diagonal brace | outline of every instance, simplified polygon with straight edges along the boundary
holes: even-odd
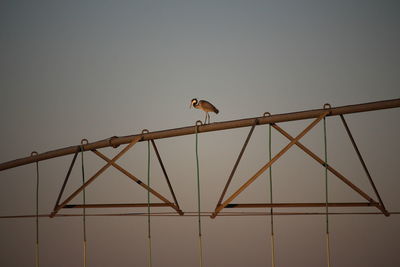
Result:
[[[285,153],[299,140],[307,133],[325,117],[329,114],[329,111],[323,111],[320,116],[309,125],[293,140],[287,145],[279,152],[267,163],[255,174],[247,181],[235,192],[226,200],[219,206],[218,206],[210,217],[214,219],[223,208],[224,208],[244,190],[252,183],[263,173],[275,162]]]
[[[54,211],[53,209],[54,212],[58,206],[65,188],[70,176],[72,170],[76,160],[77,156],[79,152],[80,151],[76,151],[76,153],[75,153],[69,168],[67,172],[67,174],[62,186],[54,207]]]
[[[110,159],[97,150],[92,150],[93,152],[101,158],[109,163],[118,170],[127,176],[141,186],[158,198],[169,205],[181,215],[183,215],[183,213],[175,204],[171,202],[156,191],[144,183],[139,179],[132,174]]]
[[[374,183],[369,171],[363,158],[358,148],[356,143],[343,115],[341,114],[340,116],[345,128],[348,135],[356,152],[365,172],[374,191],[379,201],[380,206],[378,207],[382,212],[385,216],[390,216],[390,214],[386,209],[381,198],[379,193]]]
[[[217,204],[216,208],[221,205],[222,202],[228,188],[235,173],[243,154],[251,137],[253,132],[256,125],[256,121],[255,121],[250,130],[244,143],[236,161],[228,179],[224,189]]]
[[[371,203],[375,203],[377,202],[350,181],[340,173],[328,164],[327,169],[341,180],[364,198]],[[325,166],[325,161],[320,158],[314,153],[301,143],[296,141],[296,145],[311,157],[314,159],[323,166]],[[284,136],[290,140],[294,140],[294,138],[288,133],[282,129],[282,128],[275,124],[271,125],[279,132]]]
[[[170,181],[165,168],[158,150],[154,140],[152,138],[151,142],[153,146],[155,152],[161,167],[165,178],[167,182],[169,188],[172,196],[176,205],[179,210],[180,208],[178,202],[173,189]]]
[[[121,151],[111,160],[105,165],[97,172],[86,182],[73,193],[63,202],[54,209],[50,216],[51,218],[55,216],[57,212],[61,209],[66,205],[90,184],[101,174],[107,169],[124,154],[132,147],[141,139],[141,136],[137,136]]]

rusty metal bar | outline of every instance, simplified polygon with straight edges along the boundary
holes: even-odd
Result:
[[[390,216],[384,205],[379,193],[374,183],[369,171],[363,158],[361,154],[350,130],[345,120],[343,115],[339,115],[343,123],[347,133],[349,137],[356,152],[365,172],[374,191],[379,201],[380,205],[380,207],[378,207],[382,212],[385,216]]]
[[[148,207],[149,203],[114,203],[110,204],[69,204],[64,206],[64,209],[79,208],[119,208]],[[172,204],[164,203],[150,203],[151,208],[152,207],[168,207],[172,206]]]
[[[241,204],[229,204],[224,208],[280,208],[291,208],[316,207],[326,207],[326,203],[272,203],[274,204],[268,203],[243,203]],[[345,203],[328,203],[329,208],[330,207],[368,207],[375,206],[375,207],[379,206],[379,203],[375,202],[376,203],[366,202],[347,202]]]
[[[52,213],[52,217],[61,209],[67,204],[82,191],[100,175],[124,154],[133,146],[139,141],[140,137],[137,137],[131,141],[126,147],[115,156],[112,160],[108,161],[106,165],[105,165],[85,183],[73,193],[62,203],[58,206],[56,208]]]
[[[211,216],[211,218],[215,218],[220,211],[234,199],[253,182],[264,172],[277,160],[285,153],[298,141],[326,116],[326,115],[330,112],[325,110],[319,117],[310,124],[293,140],[287,145],[278,153],[266,164],[255,174],[247,181],[236,191],[226,200],[219,206],[215,209],[214,213]]]
[[[161,167],[165,178],[167,182],[169,188],[172,196],[177,207],[180,211],[180,208],[176,197],[171,184],[165,168],[160,155],[157,147],[154,140],[151,140],[151,142],[153,146],[155,152]]]
[[[330,172],[331,172],[341,180],[364,198],[370,202],[376,202],[376,201],[351,182],[345,177],[340,173],[328,164],[327,167]],[[306,153],[314,159],[323,166],[325,166],[325,162],[310,150],[301,143],[296,141],[296,145],[300,148]],[[272,128],[273,127],[284,136],[290,140],[294,140],[294,138],[288,133],[276,124],[272,124]]]
[[[183,212],[174,204],[164,197],[159,193],[144,183],[139,179],[129,172],[116,163],[111,160],[100,152],[96,150],[93,150],[94,153],[107,162],[111,163],[111,165],[134,181],[141,186],[158,198],[169,205],[174,209],[181,215],[183,215]]]
[[[75,162],[78,154],[79,152],[77,151],[74,155],[74,156],[71,163],[66,176],[62,186],[54,207],[54,210],[52,211],[55,211],[59,204],[61,198],[64,191],[69,178]]]
[[[250,139],[254,130],[256,125],[256,121],[254,121],[254,123],[250,130],[244,143],[236,161],[232,170],[225,186],[218,202],[216,207],[218,207],[221,203],[222,202],[228,188],[235,173],[239,163],[245,150]]]
[[[266,116],[214,123],[198,126],[198,133],[224,130],[251,126],[256,118],[259,125],[282,122],[317,118],[327,110],[324,109],[317,109],[304,111]],[[139,141],[145,141],[155,139],[159,139],[194,134],[195,132],[195,126],[184,127],[142,134],[132,135],[120,137],[113,137],[87,144],[83,146],[84,151],[109,147],[116,147],[120,145],[129,143],[135,138],[141,137]],[[337,115],[363,112],[400,107],[400,98],[388,100],[352,105],[330,108],[328,116],[337,116]],[[80,145],[58,149],[43,153],[36,156],[25,157],[0,164],[0,171],[24,165],[35,162],[75,153],[76,151],[80,151]]]

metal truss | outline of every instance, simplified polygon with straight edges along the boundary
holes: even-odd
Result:
[[[202,217],[207,215],[213,218],[220,216],[255,216],[262,215],[267,216],[273,214],[250,212],[238,212],[234,213],[222,212],[223,209],[242,208],[290,208],[325,207],[374,207],[380,212],[364,213],[367,214],[383,214],[388,217],[391,213],[387,211],[364,161],[343,115],[353,113],[400,107],[400,99],[389,100],[339,107],[326,107],[320,109],[273,115],[268,114],[260,117],[192,126],[154,132],[143,132],[139,134],[120,137],[115,136],[99,141],[64,148],[6,162],[0,164],[0,171],[65,155],[74,154],[53,210],[48,216],[52,217],[67,216],[75,216],[70,214],[60,214],[59,211],[63,209],[90,208],[122,208],[145,207],[166,207],[174,209],[172,215],[181,216],[185,214],[180,207],[155,142],[158,139],[194,134],[215,131],[245,127],[251,127],[216,206],[214,211],[203,213]],[[325,203],[231,203],[237,197],[267,170],[294,145],[298,147],[331,173],[363,198],[365,202]],[[332,166],[328,164],[299,141],[322,120],[330,116],[339,116],[345,128],[377,199],[371,197]],[[73,199],[83,191],[105,171],[112,166],[161,201],[157,203],[127,203],[101,204],[93,203],[89,204],[71,203]],[[288,144],[232,194],[224,200],[224,198],[248,143],[256,126],[269,124],[278,132],[289,140]],[[142,141],[150,141],[155,152],[174,201],[169,200],[154,189],[144,183],[133,174],[119,165],[117,161],[136,144]],[[84,151],[91,151],[106,162],[100,169],[70,195],[62,201],[63,195],[78,154]],[[301,133],[294,137],[280,127],[277,123],[301,120],[314,119]],[[115,157],[109,158],[98,150],[107,147],[116,147],[127,144]],[[274,212],[274,215],[315,215],[319,213],[296,212]],[[152,216],[170,215],[170,213],[151,213]],[[0,218],[25,217],[30,215],[21,216],[4,216]],[[149,215],[149,213],[130,213],[126,215],[137,215],[144,214]],[[329,213],[333,214],[352,214],[350,213]],[[190,211],[185,215],[190,216]]]
[[[116,163],[116,161],[120,158],[136,144],[140,139],[140,137],[136,137],[121,151],[111,159],[95,149],[92,150],[93,153],[103,159],[107,163],[102,167],[80,187],[75,191],[60,204],[60,201],[66,186],[78,153],[80,152],[77,151],[74,156],[61,189],[52,213],[49,215],[54,218],[61,209],[84,208],[116,208],[139,207],[171,207],[180,215],[184,215],[180,208],[171,184],[163,163],[154,140],[151,140],[152,145],[162,169],[165,178],[169,187],[172,197],[173,195],[174,202],[170,201],[152,188],[144,183],[134,175]],[[112,166],[121,172],[160,200],[163,202],[159,203],[130,203],[108,204],[69,204],[74,198],[86,188],[105,171],[110,167]]]
[[[323,113],[309,125],[297,136],[293,137],[288,133],[276,124],[272,122],[271,126],[288,139],[291,142],[287,145],[249,179],[236,191],[223,202],[223,199],[247,145],[254,130],[255,124],[252,127],[244,143],[230,175],[224,188],[214,211],[210,217],[214,218],[225,208],[293,208],[316,207],[376,207],[379,211],[386,216],[391,215],[386,209],[375,185],[358,148],[343,115],[340,115],[341,119],[350,138],[354,148],[365,171],[372,187],[379,201],[376,201],[330,165],[328,164],[300,142],[299,140],[304,136],[330,112],[328,111]],[[256,203],[236,204],[231,202],[262,174],[275,162],[290,149],[294,145],[298,146],[303,151],[320,164],[327,169],[338,178],[367,201],[368,202],[325,203]]]

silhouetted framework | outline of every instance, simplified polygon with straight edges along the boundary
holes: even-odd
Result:
[[[136,137],[121,151],[111,159],[95,149],[91,151],[108,163],[101,168],[79,188],[68,197],[60,204],[60,201],[67,183],[78,153],[80,152],[77,151],[74,156],[59,194],[55,205],[50,217],[54,218],[61,209],[82,208],[105,208],[150,207],[172,207],[178,214],[183,215],[170,182],[163,163],[154,140],[150,140],[153,146],[167,182],[171,193],[174,199],[174,203],[173,203],[139,179],[116,163],[116,161],[120,158],[139,141],[140,137]],[[162,203],[133,203],[111,204],[67,204],[87,187],[106,170],[111,166],[114,167],[153,195],[162,201]],[[83,142],[81,146],[81,152],[82,150]]]
[[[214,218],[219,215],[227,216],[234,214],[241,216],[246,213],[231,213],[221,212],[225,208],[283,208],[326,207],[327,203],[232,203],[232,201],[258,178],[294,145],[298,147],[362,197],[366,202],[340,203],[329,203],[328,207],[374,207],[379,210],[379,214],[391,215],[386,209],[353,137],[343,115],[348,114],[400,107],[400,99],[389,100],[338,107],[331,107],[328,103],[321,109],[274,115],[267,113],[260,117],[213,123],[204,125],[198,125],[155,132],[144,131],[140,134],[120,137],[115,136],[110,138],[91,143],[85,142],[80,145],[68,147],[22,158],[0,164],[0,171],[28,164],[71,154],[74,155],[63,184],[50,217],[65,216],[57,213],[62,209],[83,208],[105,208],[138,207],[168,207],[175,210],[175,215],[184,215],[179,205],[155,142],[158,139],[194,134],[196,130],[200,133],[246,127],[251,127],[247,137],[231,172],[214,211],[205,213]],[[377,201],[354,184],[347,178],[301,143],[301,139],[322,120],[330,116],[340,116],[349,137],[374,191]],[[112,166],[159,199],[160,203],[82,204],[71,204],[70,202],[106,170]],[[288,139],[289,143],[240,187],[224,200],[225,195],[256,125],[270,124],[276,130]],[[151,141],[174,201],[169,200],[116,163],[121,157],[137,143],[143,141]],[[78,154],[84,151],[91,151],[107,163],[102,167],[74,192],[62,201],[61,200],[70,175]],[[301,120],[314,119],[302,132],[294,137],[280,127],[276,123]],[[128,144],[118,154],[111,159],[98,150],[107,147],[117,147],[124,144]],[[297,213],[288,212],[287,215],[307,215],[307,213]],[[254,212],[249,212],[248,215],[259,215]],[[279,215],[286,215],[282,212],[273,213]],[[163,213],[154,213],[154,217]],[[14,216],[2,216],[7,219]],[[15,216],[13,217],[27,217],[25,216]],[[319,213],[308,213],[314,215]],[[186,215],[190,216],[190,212]]]
[[[307,207],[324,207],[328,205],[325,203],[258,203],[235,204],[231,202],[241,193],[262,174],[275,162],[290,149],[293,145],[297,145],[302,150],[341,180],[348,186],[363,197],[368,202],[358,203],[329,203],[328,207],[361,207],[376,206],[384,215],[389,216],[390,214],[386,209],[380,196],[361,156],[345,120],[342,114],[340,114],[341,118],[350,137],[369,179],[379,201],[379,203],[351,182],[331,166],[298,141],[303,137],[317,124],[330,113],[329,109],[326,109],[321,112],[321,115],[310,124],[299,134],[295,138],[274,123],[270,125],[291,141],[259,170],[238,189],[224,201],[222,201],[243,153],[251,136],[254,126],[252,127],[231,173],[214,212],[212,213],[211,218],[215,218],[222,209],[227,208],[264,208]]]

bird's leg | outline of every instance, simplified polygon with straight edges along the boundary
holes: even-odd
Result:
[[[209,113],[207,113],[208,118],[208,122],[210,125],[210,117]]]
[[[206,124],[208,112],[206,112],[205,119],[204,125],[205,124]]]

